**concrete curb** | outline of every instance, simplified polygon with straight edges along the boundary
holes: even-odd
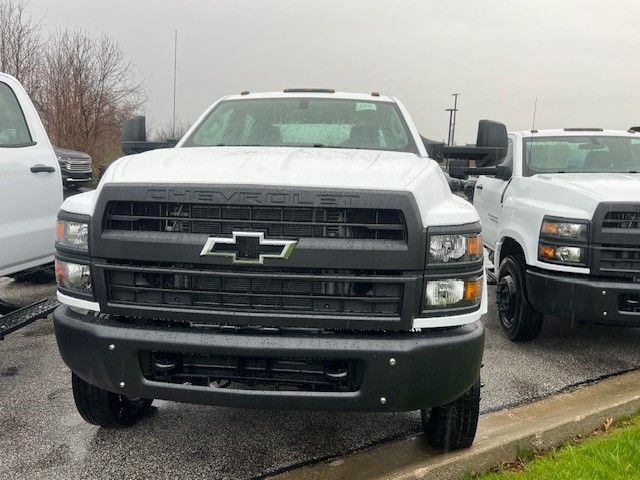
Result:
[[[530,404],[487,414],[481,417],[477,436],[473,447],[467,450],[449,453],[439,453],[430,448],[422,435],[383,445],[349,455],[340,459],[301,468],[273,477],[279,480],[321,479],[326,480],[389,479],[457,479],[468,473],[482,472],[500,464],[514,460],[520,448],[550,448],[581,434],[587,434],[600,425],[606,419],[628,415],[640,410],[640,370],[606,379],[570,392],[552,396]]]

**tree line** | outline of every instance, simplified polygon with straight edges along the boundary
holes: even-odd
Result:
[[[34,19],[27,11],[28,4],[21,0],[0,0],[0,71],[13,75],[23,84],[39,112],[53,144],[62,147],[83,151],[89,153],[97,166],[105,165],[122,154],[120,147],[120,133],[123,122],[134,114],[144,103],[142,84],[136,77],[133,63],[128,60],[119,44],[105,35],[94,36],[81,29],[63,29],[46,36],[42,28],[42,19]]]

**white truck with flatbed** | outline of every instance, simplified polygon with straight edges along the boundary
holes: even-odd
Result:
[[[398,100],[376,94],[348,94],[325,90],[292,89],[282,92],[232,95],[213,104],[174,147],[122,157],[108,168],[96,190],[68,198],[59,214],[56,269],[60,307],[54,314],[57,341],[64,361],[71,368],[76,406],[85,420],[101,426],[131,425],[145,414],[153,399],[253,408],[396,411],[421,410],[425,432],[434,446],[453,450],[472,444],[478,419],[484,330],[480,319],[487,307],[479,217],[471,204],[452,194],[439,164],[430,158],[413,122]],[[126,149],[144,150],[139,127],[136,132]]]
[[[567,128],[552,130],[509,132],[507,154],[498,166],[484,168],[465,168],[464,161],[454,165],[451,174],[458,177],[479,172],[491,175],[480,175],[476,183],[473,202],[481,218],[484,242],[497,271],[497,299],[502,329],[508,338],[515,341],[531,340],[539,334],[545,314],[568,319],[572,322],[632,327],[640,326],[640,133],[632,130],[620,131],[591,128]]]

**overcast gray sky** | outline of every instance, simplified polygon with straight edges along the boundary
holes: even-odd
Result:
[[[461,92],[457,141],[474,141],[477,119],[488,118],[505,122],[510,129],[531,128],[534,99],[539,96],[536,127],[595,126],[625,129],[640,122],[640,0],[595,1],[591,0],[482,1],[344,0],[30,0],[33,16],[43,16],[46,29],[71,26],[109,35],[116,39],[137,67],[148,98],[146,112],[152,127],[171,123],[173,44],[174,28],[179,29],[177,114],[180,120],[191,123],[217,97],[247,89],[252,91],[275,90],[293,86],[329,87],[348,91],[367,92],[375,90],[397,97],[407,106],[422,134],[439,140],[447,137],[448,115],[444,110],[452,104],[451,92]]]

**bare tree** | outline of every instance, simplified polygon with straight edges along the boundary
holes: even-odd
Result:
[[[180,140],[188,130],[190,126],[190,123],[183,121],[179,120],[175,125],[175,132],[173,126],[169,124],[155,128],[150,132],[149,137],[150,140],[155,141]]]
[[[80,30],[65,30],[54,35],[49,42],[44,58],[44,74],[38,104],[45,124],[52,141],[58,145],[88,152],[97,163],[107,162],[120,154],[119,145],[121,125],[143,104],[142,85],[136,79],[133,64],[126,59],[120,46],[105,35],[95,38]]]
[[[16,2],[12,0],[0,0],[0,71],[11,74],[20,81],[31,95],[35,95],[38,90],[41,70],[43,44],[40,33],[40,20],[34,20],[27,12],[28,3],[21,1]]]

